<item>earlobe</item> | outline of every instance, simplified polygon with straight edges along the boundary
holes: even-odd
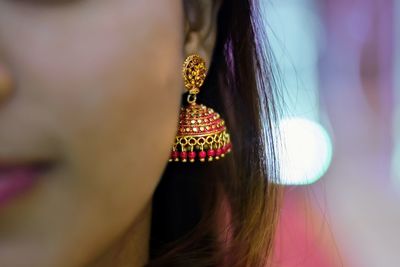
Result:
[[[210,59],[210,51],[208,51],[205,47],[203,42],[198,32],[196,32],[190,31],[192,32],[188,32],[185,38],[184,50],[185,56],[194,55],[192,54],[197,54],[208,61],[209,63]],[[207,63],[207,67],[209,67],[208,65]]]
[[[184,53],[186,57],[192,54],[197,54],[206,60],[208,68],[211,61],[212,53],[215,45],[217,30],[217,21],[218,13],[221,2],[221,0],[209,1],[211,0],[184,0],[185,16],[185,34]]]

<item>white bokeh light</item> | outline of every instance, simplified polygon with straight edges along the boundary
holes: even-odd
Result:
[[[302,118],[291,118],[282,120],[279,125],[279,129],[281,137],[281,141],[279,157],[280,165],[281,183],[291,185],[304,185],[313,183],[320,179],[327,171],[331,163],[333,151],[333,146],[332,141],[327,131],[319,124],[310,120]]]

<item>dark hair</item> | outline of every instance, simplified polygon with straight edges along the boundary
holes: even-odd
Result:
[[[154,195],[150,247],[150,261],[146,267],[167,266],[181,267],[232,266],[265,266],[271,254],[276,222],[278,215],[279,187],[274,181],[277,177],[275,142],[273,127],[276,119],[272,89],[273,79],[269,54],[267,49],[266,36],[262,30],[264,26],[257,1],[245,0],[227,0],[222,3],[218,16],[218,29],[216,43],[209,72],[201,93],[198,98],[198,102],[213,108],[224,118],[230,132],[233,145],[232,153],[217,162],[185,164],[173,163],[168,165]],[[228,216],[227,220],[221,220],[222,216]]]

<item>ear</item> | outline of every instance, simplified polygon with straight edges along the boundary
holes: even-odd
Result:
[[[185,58],[191,54],[197,54],[204,58],[208,67],[209,67],[216,40],[217,28],[217,19],[220,6],[223,0],[184,0],[185,20],[185,37],[184,50]]]

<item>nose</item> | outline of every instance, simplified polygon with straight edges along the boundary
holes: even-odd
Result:
[[[3,65],[0,61],[0,103],[4,102],[9,95],[10,97],[12,90],[13,86],[12,79],[10,72],[7,69],[5,65]]]

